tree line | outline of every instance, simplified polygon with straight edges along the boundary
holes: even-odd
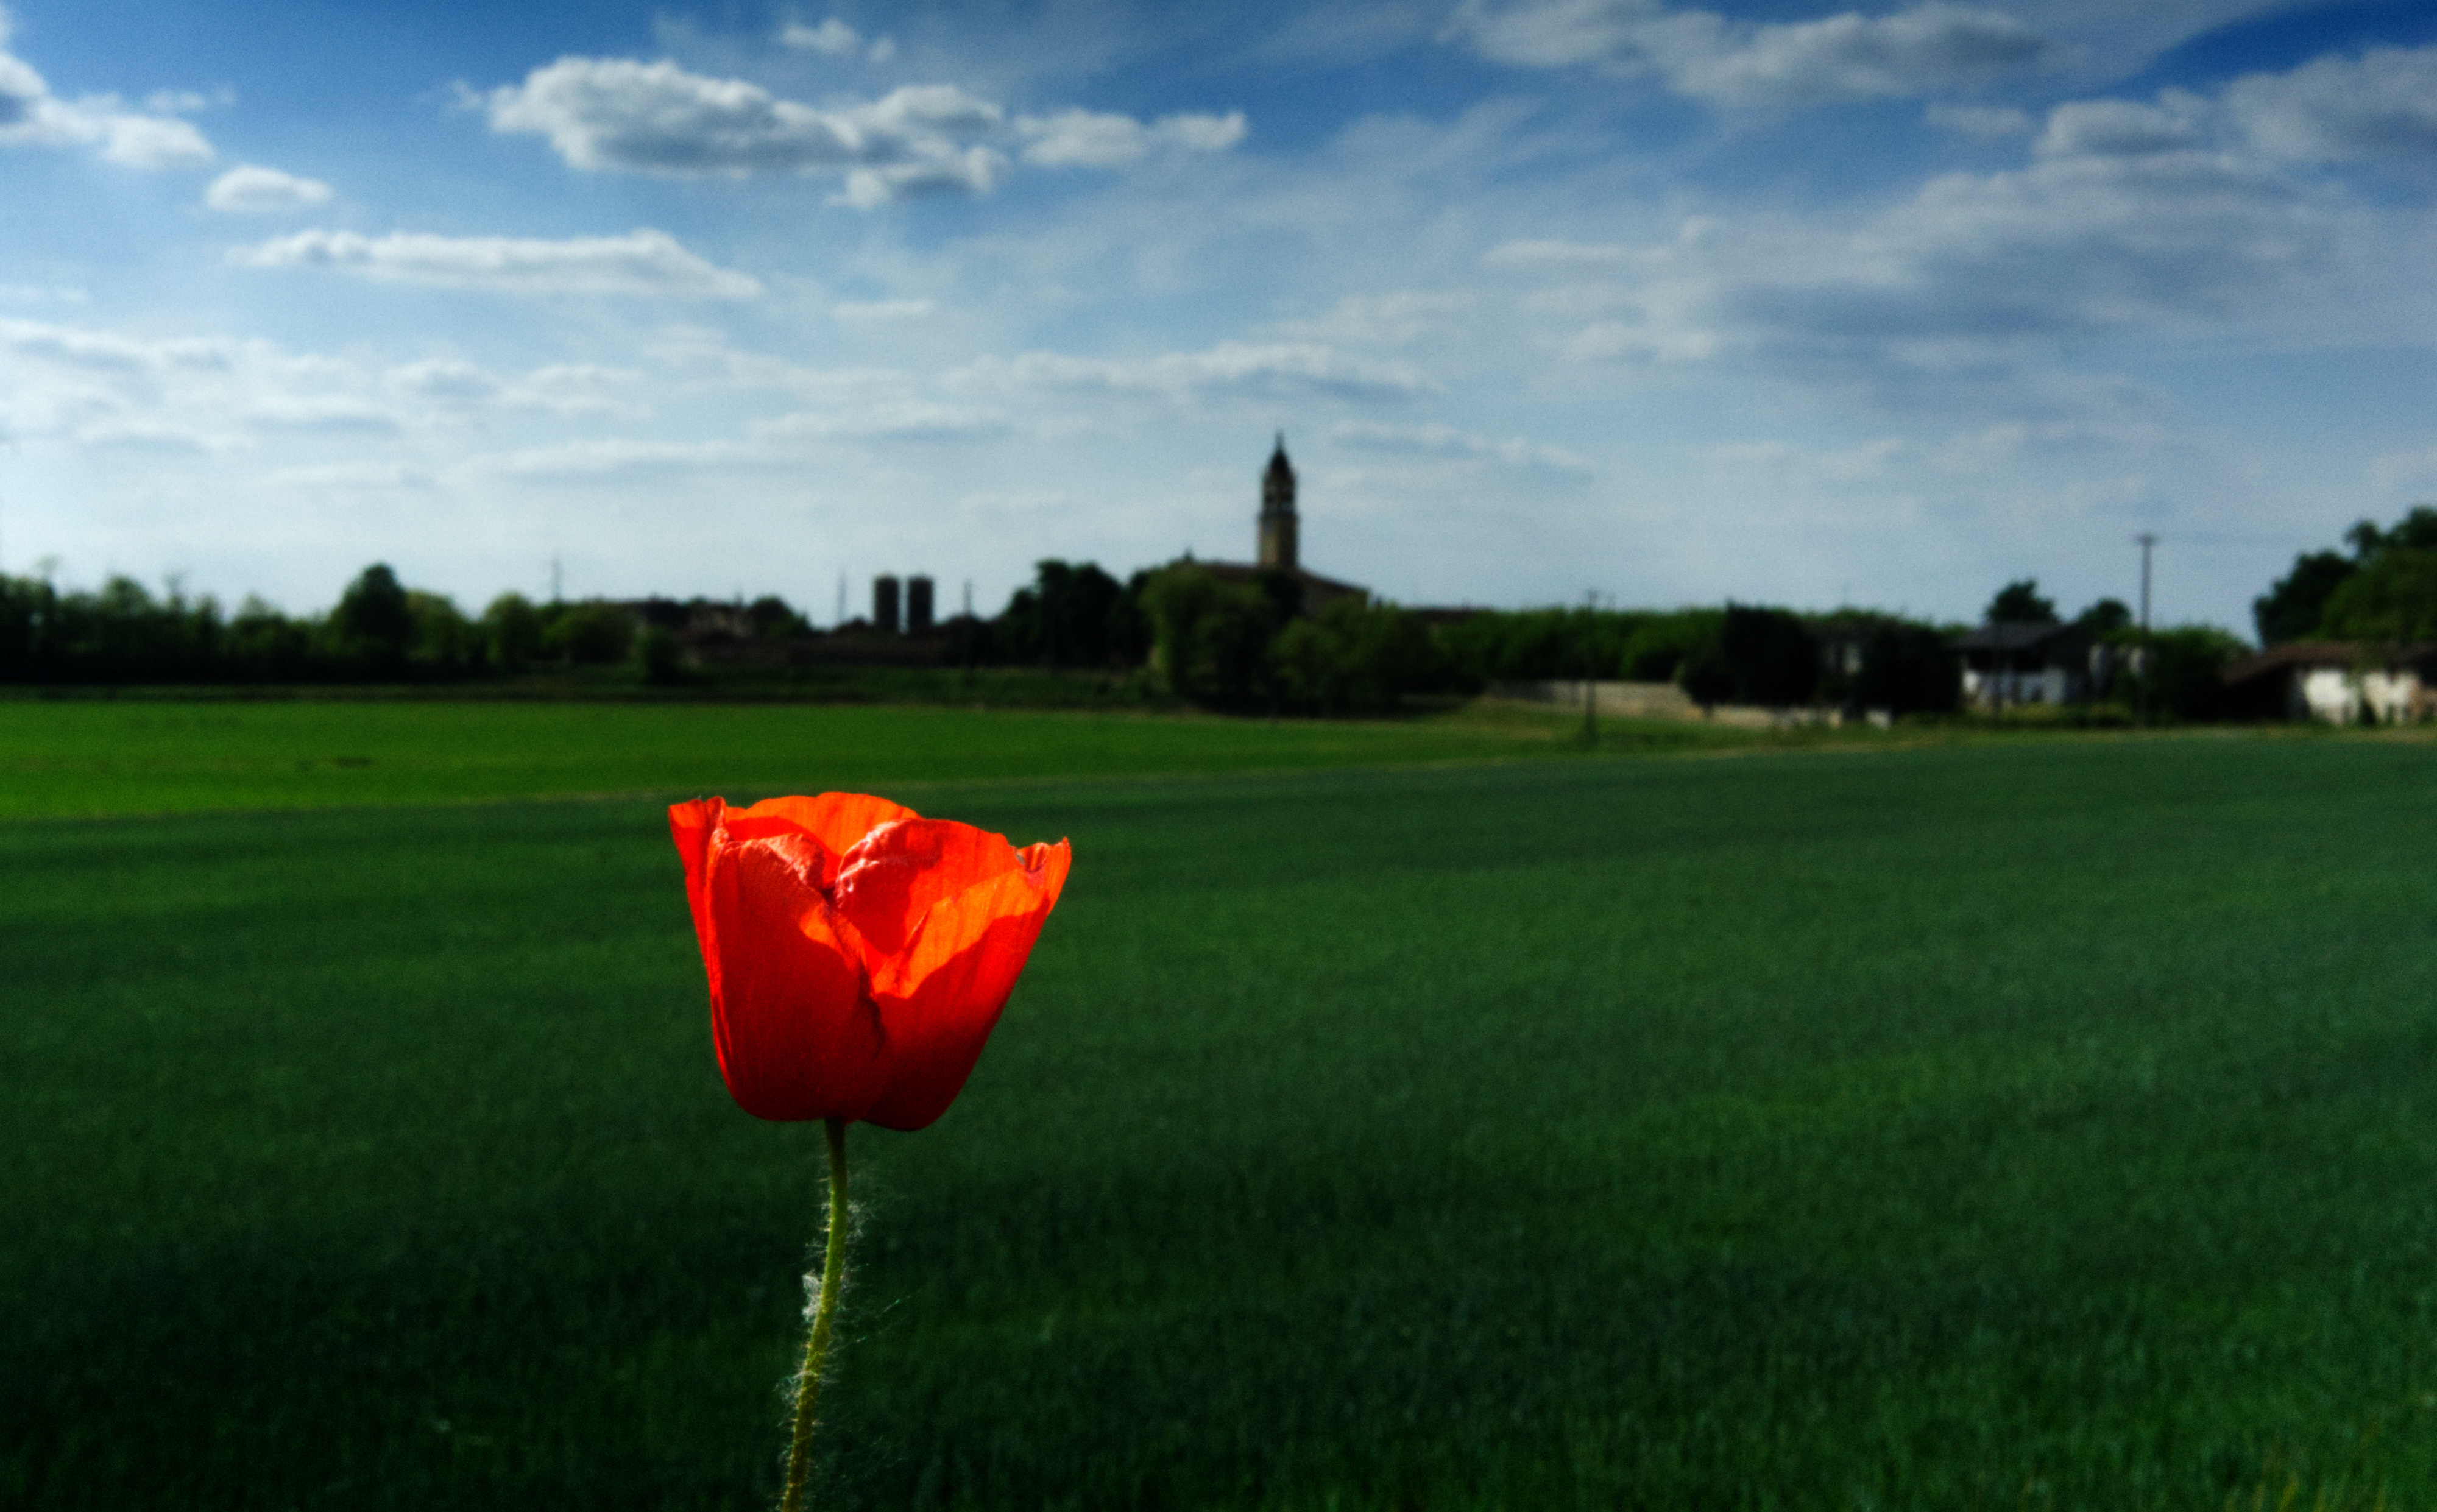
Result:
[[[1422,612],[1356,594],[1306,606],[1301,578],[1183,561],[1116,578],[1095,563],[1044,558],[996,617],[956,616],[938,626],[950,664],[1088,670],[1148,677],[1179,697],[1224,710],[1325,712],[1377,712],[1417,695],[1471,694],[1494,683],[1585,678],[1677,682],[1701,706],[1834,704],[1905,712],[1952,711],[1960,696],[1952,626],[1858,610],[1815,616],[1756,604],[1665,610],[1569,607]],[[691,636],[783,642],[822,634],[782,599],[537,602],[509,591],[470,616],[445,595],[404,586],[388,565],[373,564],[349,582],[327,613],[291,617],[253,596],[229,612],[215,599],[114,576],[96,590],[62,590],[46,577],[0,575],[0,681],[20,684],[450,682],[556,668],[622,668],[648,681],[686,681]],[[2313,638],[2387,643],[2437,640],[2437,506],[2422,504],[2387,528],[2363,519],[2344,535],[2345,551],[2305,552],[2253,607],[2263,645]],[[2152,708],[2195,719],[2216,714],[2221,667],[2249,648],[2221,629],[2185,624],[2140,638],[2121,602],[2102,598],[2075,620],[2095,641],[2141,650]],[[1984,614],[1990,622],[2061,623],[2027,578],[2002,588]],[[829,634],[875,634],[858,621]]]

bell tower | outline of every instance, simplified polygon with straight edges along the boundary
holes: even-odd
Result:
[[[1281,431],[1263,477],[1261,508],[1258,517],[1258,567],[1292,571],[1298,569],[1297,517],[1295,507],[1297,476],[1285,451]]]

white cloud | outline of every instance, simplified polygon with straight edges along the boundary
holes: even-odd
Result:
[[[1275,330],[1300,340],[1373,346],[1402,346],[1440,333],[1452,320],[1478,306],[1478,296],[1467,290],[1405,291],[1377,294],[1359,294],[1342,297],[1332,309],[1318,317],[1277,322]]]
[[[1480,459],[1517,467],[1543,467],[1570,472],[1590,472],[1593,465],[1574,452],[1517,438],[1502,441],[1464,431],[1444,424],[1407,425],[1350,419],[1338,422],[1330,432],[1335,439],[1345,444],[1388,452]]]
[[[0,50],[0,146],[93,147],[107,160],[144,169],[195,166],[211,161],[215,153],[202,134],[190,124],[164,111],[132,110],[115,94],[97,94],[68,101],[54,96],[43,76],[20,58]],[[5,11],[0,11],[0,48],[9,42],[9,28]]]
[[[1734,106],[1782,106],[1845,99],[1900,97],[1979,84],[2042,65],[2054,51],[2045,39],[2005,13],[1932,2],[1879,18],[1850,11],[1812,21],[1755,25],[1695,9],[1668,10],[1652,0],[1525,0],[1500,5],[1466,0],[1448,29],[1495,61],[1538,68],[1595,64],[1627,75],[1656,75],[1675,93]]]
[[[1962,106],[1934,102],[1926,110],[1925,118],[1931,126],[1982,140],[1992,140],[2027,133],[2032,126],[2031,116],[2024,110],[2008,107]]]
[[[1410,397],[1431,387],[1410,367],[1352,359],[1316,343],[1256,344],[1228,342],[1201,352],[1173,352],[1148,359],[1095,359],[1045,352],[1028,352],[1012,359],[983,358],[949,377],[953,385],[1010,389],[1124,393],[1162,396],[1176,399],[1221,396],[1323,396],[1359,400]]]
[[[296,210],[328,202],[334,193],[328,185],[320,181],[292,175],[277,169],[250,164],[231,168],[215,180],[205,192],[204,204],[213,210],[236,213],[266,213]]]
[[[2285,159],[2337,162],[2383,157],[2437,160],[2437,45],[2411,49],[2375,49],[2356,58],[2323,57],[2283,75],[2249,75],[2227,87],[2222,97],[2226,109],[2258,149]]]
[[[428,472],[398,462],[353,462],[278,468],[269,473],[265,480],[273,485],[311,490],[419,490],[432,488],[435,479]]]
[[[2055,108],[2034,149],[2043,158],[2089,157],[2131,157],[2192,149],[2202,145],[2202,136],[2189,111],[2115,99],[2067,102]]]
[[[1114,167],[1137,162],[1157,149],[1171,149],[1208,152],[1224,150],[1239,143],[1247,133],[1245,114],[1173,114],[1147,124],[1128,115],[1069,109],[1045,116],[1019,117],[1016,129],[1028,141],[1022,153],[1024,161],[1041,166]]]
[[[77,446],[93,449],[134,451],[175,456],[196,456],[233,449],[238,443],[232,437],[175,425],[139,420],[100,422],[77,428],[69,437]]]
[[[780,460],[774,453],[724,438],[696,441],[657,441],[624,438],[578,441],[515,451],[499,460],[500,469],[513,476],[535,478],[580,478],[643,470],[769,466]]]
[[[865,210],[909,199],[961,192],[983,194],[994,188],[1007,169],[1006,156],[988,147],[973,146],[960,152],[879,167],[857,167],[848,172],[846,185],[835,201]]]
[[[1158,150],[1218,151],[1236,145],[1247,132],[1243,114],[1173,114],[1147,124],[1131,116],[1069,110],[1009,121],[1001,106],[949,84],[907,85],[873,100],[824,109],[780,97],[748,81],[697,75],[667,61],[565,58],[531,73],[523,83],[466,97],[483,107],[495,131],[543,135],[569,165],[581,169],[632,171],[675,176],[841,173],[846,179],[837,202],[865,208],[937,193],[987,194],[1003,180],[1010,163],[1001,142],[1036,166],[1116,167],[1134,163]],[[791,44],[822,48],[851,44],[855,34],[833,18],[823,27],[791,27]]]
[[[418,397],[456,403],[477,402],[496,397],[504,388],[498,378],[472,363],[453,359],[435,359],[408,363],[392,369],[387,377],[391,384],[403,393]]]
[[[1648,251],[1611,243],[1580,243],[1559,240],[1540,239],[1505,242],[1482,255],[1482,266],[1494,269],[1519,269],[1524,270],[1618,267],[1648,259]]]
[[[1002,158],[971,140],[1002,125],[1001,108],[947,84],[904,86],[877,100],[837,110],[822,110],[774,96],[748,81],[697,76],[667,61],[647,64],[629,60],[566,58],[532,72],[522,85],[498,87],[482,99],[495,131],[542,134],[570,166],[587,170],[622,170],[682,176],[858,170],[846,198],[858,204],[950,188],[982,192],[992,186]]]
[[[778,40],[784,45],[835,57],[851,55],[861,50],[862,39],[856,29],[833,16],[824,20],[817,27],[790,22],[780,29]]]
[[[802,50],[815,51],[833,58],[850,58],[859,53],[871,63],[885,62],[896,53],[896,44],[892,38],[883,37],[872,40],[867,44],[862,35],[839,18],[832,16],[815,27],[793,21],[780,29],[778,39],[782,45]]]
[[[397,417],[386,408],[362,400],[333,396],[283,395],[257,401],[239,410],[239,418],[251,424],[283,431],[342,434],[388,434],[401,430]]]
[[[834,319],[854,324],[874,323],[926,318],[935,312],[934,301],[925,298],[870,301],[842,301],[833,307],[832,313]]]
[[[752,433],[764,437],[939,440],[960,439],[1002,433],[1009,429],[1007,419],[993,413],[917,400],[881,403],[835,411],[798,413],[755,424]]]
[[[549,239],[394,233],[377,238],[351,232],[306,231],[234,251],[232,260],[254,268],[325,267],[379,281],[544,297],[614,295],[732,299],[756,297],[762,286],[749,276],[711,265],[661,232],[646,228],[620,237]]]

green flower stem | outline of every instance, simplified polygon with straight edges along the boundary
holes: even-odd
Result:
[[[800,1512],[810,1466],[809,1446],[822,1369],[844,1277],[844,1258],[848,1214],[848,1182],[845,1145],[846,1120],[831,1116],[825,1124],[831,1177],[827,1241],[816,1306],[798,1380],[789,1466],[781,1512]]]

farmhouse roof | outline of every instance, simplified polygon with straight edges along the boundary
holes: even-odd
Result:
[[[2385,670],[2408,667],[2428,671],[2437,670],[2437,642],[2395,645],[2330,641],[2288,642],[2228,664],[2221,673],[2223,682],[2232,685],[2291,669],[2375,667]]]
[[[1955,637],[1952,642],[1956,650],[2010,653],[2021,653],[2040,650],[2061,638],[2082,629],[2074,624],[2050,622],[1990,622]]]

